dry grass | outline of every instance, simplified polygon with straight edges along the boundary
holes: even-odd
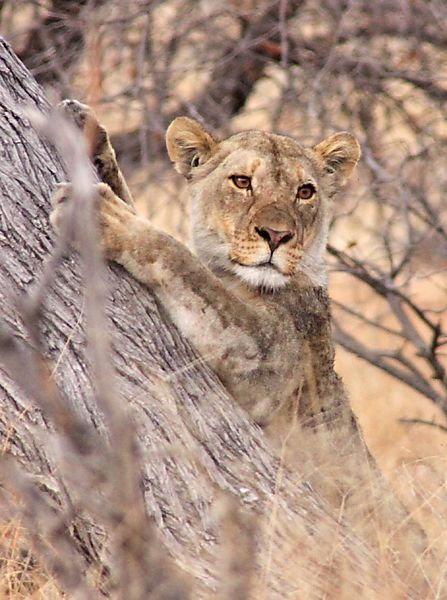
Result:
[[[0,523],[0,597],[9,600],[59,600],[65,597],[60,590],[55,580],[38,562],[30,549],[31,545],[26,532],[20,520]]]

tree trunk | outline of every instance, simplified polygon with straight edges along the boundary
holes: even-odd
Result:
[[[216,541],[219,537],[219,522],[212,505],[227,494],[239,501],[243,514],[255,516],[258,553],[256,561],[262,575],[252,589],[268,598],[282,598],[294,590],[299,597],[322,598],[356,597],[368,589],[373,597],[384,597],[397,584],[391,575],[380,581],[377,575],[379,559],[367,545],[334,519],[307,484],[287,474],[265,443],[262,433],[233,402],[217,379],[170,323],[148,289],[141,286],[118,266],[107,266],[108,319],[113,342],[113,364],[116,375],[116,387],[123,406],[127,407],[138,436],[142,467],[141,487],[146,507],[170,556],[193,581],[194,597],[214,597],[220,575],[225,576],[225,556]],[[0,242],[1,248],[0,291],[2,336],[25,351],[34,345],[19,309],[25,295],[36,289],[44,264],[55,245],[48,219],[50,195],[56,183],[68,179],[64,167],[55,150],[41,139],[22,112],[25,105],[47,112],[49,107],[38,86],[4,41],[0,45],[1,167]],[[33,388],[29,364],[7,359],[0,369],[0,440],[3,449],[27,472],[56,515],[63,514],[72,534],[73,548],[84,566],[105,563],[103,528],[98,527],[94,513],[76,511],[81,495],[94,503],[95,489],[83,488],[76,473],[84,461],[82,448],[70,457],[60,442],[59,429],[38,401],[44,390]],[[108,438],[107,421],[98,406],[85,350],[84,295],[76,252],[63,260],[51,289],[45,286],[45,310],[39,320],[40,337],[44,340],[46,362],[67,406],[73,408],[82,423],[100,433],[98,439]],[[156,598],[175,597],[161,592]],[[100,499],[107,506],[108,497]]]

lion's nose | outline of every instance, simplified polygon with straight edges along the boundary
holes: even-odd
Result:
[[[285,244],[294,237],[292,232],[288,230],[283,230],[279,231],[268,227],[256,227],[255,229],[259,236],[266,240],[270,248],[271,252],[274,252],[281,244]]]

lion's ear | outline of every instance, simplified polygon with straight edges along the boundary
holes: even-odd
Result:
[[[314,151],[323,162],[324,168],[326,172],[334,175],[338,185],[342,186],[351,175],[360,158],[361,154],[360,146],[357,140],[352,134],[345,132],[341,132],[333,135],[321,142],[313,148]]]
[[[187,178],[191,178],[191,173],[194,168],[205,162],[213,153],[218,144],[211,134],[207,131],[196,121],[187,117],[177,117],[170,125],[166,133],[166,143],[169,156],[171,160],[175,165],[176,170]]]

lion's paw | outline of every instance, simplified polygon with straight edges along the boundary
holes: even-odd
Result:
[[[91,107],[74,99],[65,99],[58,104],[57,109],[60,113],[74,123],[79,129],[83,130],[88,120],[95,121],[97,122],[97,118],[93,110]]]
[[[67,99],[58,104],[58,111],[71,122],[81,131],[86,142],[90,158],[95,162],[96,157],[102,154],[108,145],[108,137],[105,128],[100,124],[96,115],[91,107],[76,100],[72,99]]]
[[[107,258],[114,259],[121,250],[128,231],[135,216],[133,208],[117,197],[108,185],[102,182],[95,185],[95,213],[98,217],[98,222],[101,248]],[[66,182],[57,184],[51,198],[52,208],[50,216],[50,221],[56,232],[60,233],[63,229],[63,225],[68,217],[68,211],[77,208],[70,206],[70,201],[73,191],[72,184]],[[79,240],[74,239],[72,243],[75,248],[79,246]]]
[[[126,203],[114,193],[110,186],[104,183],[97,184],[100,239],[101,247],[105,257],[111,260],[116,260],[125,249],[134,225],[137,221],[133,208]]]

